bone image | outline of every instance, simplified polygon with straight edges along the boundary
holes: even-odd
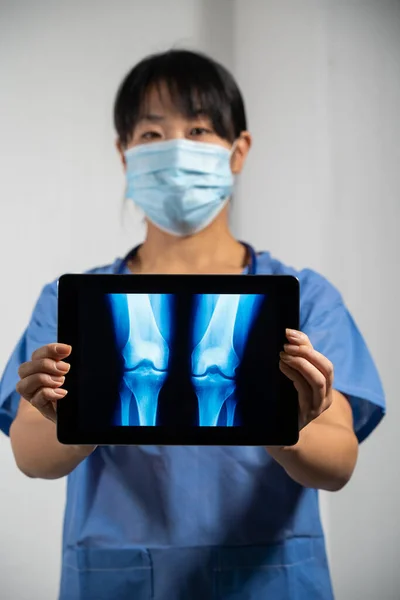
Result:
[[[192,354],[192,380],[198,401],[199,426],[217,426],[222,408],[226,402],[226,426],[233,426],[237,404],[236,391],[236,372],[243,355],[251,328],[257,315],[257,309],[261,306],[262,296],[258,295],[212,294],[196,296],[196,306],[194,320],[193,336],[194,348]]]
[[[124,371],[120,389],[121,415],[121,425],[131,425],[152,426],[156,425],[159,393],[166,380],[170,353],[168,343],[171,328],[170,319],[170,312],[171,296],[159,294],[110,294],[109,298],[115,325],[115,332],[118,346],[123,359]],[[131,402],[136,402],[139,423],[131,422]]]

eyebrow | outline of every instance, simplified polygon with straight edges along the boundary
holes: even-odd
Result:
[[[192,114],[192,118],[205,118],[210,119],[210,115],[203,109],[199,108],[199,109],[194,110]]]
[[[165,117],[161,115],[150,113],[149,114],[145,114],[140,117],[138,121],[138,123],[145,122],[159,122],[165,120]],[[191,117],[195,119],[200,117],[209,119],[209,117],[204,110],[200,109],[196,109],[193,113]]]
[[[139,123],[144,121],[157,122],[164,120],[165,118],[164,116],[155,114],[145,114],[140,117],[138,121]]]

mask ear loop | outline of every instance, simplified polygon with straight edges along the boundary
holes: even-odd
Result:
[[[232,145],[230,153],[231,158],[232,158],[237,148],[238,140],[239,142],[240,137],[236,139]]]
[[[237,144],[240,138],[240,135],[233,143],[230,150],[230,165],[231,165],[233,157],[237,147]],[[230,204],[230,208],[232,207],[233,203],[233,196],[234,192],[232,192],[232,194],[229,200]],[[232,174],[233,175],[234,175],[233,171]],[[232,166],[231,169],[232,171]]]
[[[232,159],[234,155],[238,145],[238,143],[240,139],[240,134],[239,136],[233,143],[230,152],[230,164],[232,163]]]

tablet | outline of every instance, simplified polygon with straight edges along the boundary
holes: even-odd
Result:
[[[279,352],[284,348],[286,328],[299,329],[299,282],[294,276],[244,275],[71,275],[61,276],[58,285],[58,341],[73,346],[68,360],[71,366],[64,385],[69,394],[57,403],[57,432],[59,441],[65,444],[128,445],[294,445],[298,440],[298,398],[293,385],[279,369]]]

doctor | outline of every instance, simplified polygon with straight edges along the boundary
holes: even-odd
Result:
[[[130,276],[153,273],[293,274],[301,283],[301,331],[287,331],[287,342],[280,355],[280,368],[297,389],[300,408],[300,438],[296,446],[287,448],[217,447],[66,447],[56,441],[56,401],[67,393],[63,386],[68,367],[64,360],[74,349],[55,342],[57,335],[57,282],[44,286],[29,323],[6,366],[0,386],[0,426],[10,437],[16,463],[26,476],[50,479],[68,476],[64,532],[60,600],[150,600],[262,600],[330,600],[333,596],[318,505],[318,489],[338,491],[348,482],[355,468],[359,444],[372,432],[384,414],[385,401],[379,377],[365,343],[339,292],[324,277],[308,269],[296,271],[265,252],[256,253],[251,247],[236,240],[229,229],[228,214],[235,176],[243,170],[251,144],[242,96],[233,78],[223,67],[205,56],[185,51],[172,51],[147,58],[133,68],[120,86],[115,105],[117,148],[126,174],[127,196],[143,210],[148,227],[144,242],[125,257],[91,273],[123,273]]]

